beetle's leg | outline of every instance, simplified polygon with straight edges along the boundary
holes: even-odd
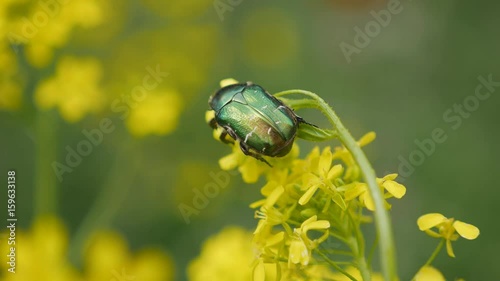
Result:
[[[267,164],[268,166],[273,167],[270,163],[265,160],[261,155],[253,152],[248,148],[244,142],[240,142],[240,147],[242,151],[245,155],[253,157]]]
[[[303,118],[296,115],[297,121],[300,123],[298,124],[302,123],[318,128],[319,128],[319,127],[304,120]]]
[[[224,130],[219,136],[220,141],[226,144],[234,144],[234,141],[229,139],[226,139],[226,138],[229,134]]]
[[[208,124],[211,128],[216,129],[218,127],[216,122],[215,118],[213,118],[209,120],[208,123]]]

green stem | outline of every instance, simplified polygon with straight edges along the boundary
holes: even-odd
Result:
[[[357,254],[356,256],[357,266],[361,274],[363,281],[369,281],[371,280],[371,276],[370,272],[365,256],[365,241],[358,224],[355,222],[349,210],[346,211],[347,215],[351,223],[355,233],[356,241]]]
[[[344,270],[334,262],[330,260],[327,256],[320,251],[319,250],[315,250],[315,252],[319,255],[329,264],[334,268],[343,274],[351,280],[353,281],[357,281],[357,279]]]
[[[129,160],[139,158],[136,152],[138,148],[134,148],[128,141],[124,144],[124,148],[117,151],[114,165],[107,178],[100,193],[73,237],[71,241],[69,252],[70,259],[76,264],[81,264],[81,253],[86,241],[96,229],[108,228],[113,218],[115,217],[127,196],[132,186],[133,179],[136,174],[140,164],[137,160],[131,161]]]
[[[431,265],[431,264],[437,256],[443,247],[446,241],[445,239],[441,239],[440,243],[437,246],[429,258],[426,262],[422,267],[423,267]],[[413,278],[410,280],[415,280],[416,277],[418,273],[418,271]]]
[[[57,136],[58,118],[56,113],[51,111],[41,111],[37,113],[35,125],[35,132],[36,136],[35,141],[35,171],[34,194],[34,211],[36,216],[47,214],[55,214],[57,210],[57,196],[58,182],[54,171],[52,165],[56,160]]]
[[[440,242],[432,254],[424,265],[425,266],[427,266],[431,264],[437,256],[441,250],[444,245],[446,240],[442,238]]]
[[[378,239],[379,241],[377,234],[371,248],[370,249],[367,260],[368,266],[370,269],[372,266],[372,262],[374,254],[378,244]]]
[[[363,177],[368,186],[369,191],[375,205],[375,221],[377,234],[380,239],[380,246],[379,253],[381,261],[382,272],[385,280],[391,281],[396,280],[397,276],[395,247],[390,217],[385,209],[383,195],[376,181],[376,176],[374,171],[366,156],[356,141],[345,127],[333,109],[321,98],[312,92],[301,90],[288,90],[276,94],[276,97],[293,94],[301,94],[310,97],[316,101],[316,104],[312,104],[308,107],[314,107],[319,109],[328,119],[339,134],[339,138],[350,152],[360,168]]]

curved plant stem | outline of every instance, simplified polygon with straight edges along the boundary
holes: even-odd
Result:
[[[383,195],[376,181],[376,176],[374,171],[366,156],[356,141],[345,127],[333,109],[321,98],[317,95],[311,92],[297,89],[298,90],[288,90],[275,94],[276,97],[287,95],[298,94],[308,96],[314,100],[306,107],[313,107],[318,109],[327,117],[329,121],[338,132],[340,140],[350,152],[360,168],[363,177],[368,186],[369,191],[375,205],[375,221],[377,234],[380,239],[380,247],[379,251],[383,276],[385,280],[391,281],[396,280],[397,274],[396,265],[395,248],[390,218],[385,208],[384,203]]]
[[[51,213],[55,213],[57,210],[57,196],[58,182],[54,171],[52,165],[56,159],[57,138],[56,136],[58,124],[58,118],[55,112],[50,111],[46,112],[38,112],[36,117],[35,132],[36,136],[35,141],[35,172],[34,195],[34,209],[36,215],[41,215]]]

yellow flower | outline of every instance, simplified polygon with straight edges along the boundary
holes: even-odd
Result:
[[[90,239],[85,255],[84,274],[84,280],[92,281],[107,280],[130,280],[153,281],[166,281],[173,280],[174,274],[174,268],[173,261],[161,251],[156,249],[143,249],[133,256],[129,251],[128,246],[124,238],[118,234],[113,232],[100,232]]]
[[[60,113],[65,120],[72,123],[80,120],[88,113],[97,111],[101,109],[104,101],[102,90],[99,84],[101,79],[101,74],[102,70],[99,62],[93,58],[79,59],[71,57],[66,57],[61,59],[57,66],[55,77],[44,80],[37,88],[35,94],[35,102],[38,107],[42,109],[58,108]]]
[[[417,223],[420,230],[425,232],[432,237],[438,238],[442,238],[446,240],[446,244],[447,252],[450,257],[455,257],[454,253],[452,248],[451,241],[456,241],[460,236],[466,239],[470,240],[474,240],[479,236],[480,232],[476,226],[462,222],[453,218],[447,218],[441,214],[437,213],[430,213],[422,216],[418,218]],[[437,232],[431,229],[435,227],[439,231]]]
[[[67,232],[63,224],[57,218],[50,216],[44,216],[37,219],[29,232],[22,232],[16,229],[17,232],[15,245],[9,245],[5,242],[0,244],[1,250],[1,261],[2,271],[5,272],[3,281],[23,281],[27,280],[50,281],[56,280],[63,281],[78,280],[78,273],[66,259],[68,243],[68,237]],[[6,256],[12,246],[16,246],[15,274],[9,274],[6,270],[10,267],[8,263],[10,258]]]
[[[15,274],[6,274],[1,281],[23,281],[27,280],[48,281],[86,281],[115,280],[133,280],[128,278],[144,281],[168,281],[173,280],[173,263],[167,255],[157,250],[144,250],[133,256],[129,251],[125,241],[120,235],[110,232],[101,232],[88,241],[82,274],[67,260],[68,236],[65,226],[54,216],[44,216],[36,219],[31,230],[27,233],[17,230],[16,243],[16,263]],[[9,267],[7,255],[2,255],[2,269],[5,273]],[[2,242],[0,249],[2,253],[8,253],[8,248],[12,246]]]
[[[163,135],[171,133],[177,126],[178,121],[183,105],[180,97],[178,93],[174,91],[162,91],[160,92],[152,92],[148,93],[145,99],[139,102],[135,108],[132,108],[130,114],[126,120],[126,124],[131,134],[140,137],[150,134]]]
[[[69,39],[73,30],[77,27],[90,28],[99,25],[104,19],[101,5],[99,0],[73,0],[69,4],[55,3],[53,6],[49,5],[45,8],[41,7],[37,1],[23,1],[15,8],[23,10],[22,17],[15,15],[11,15],[12,27],[12,34],[15,34],[15,40],[20,42],[11,42],[14,44],[26,44],[25,53],[28,61],[35,67],[45,67],[50,63],[53,57],[54,49],[59,48],[65,45]]]
[[[330,226],[330,222],[326,220],[317,220],[317,216],[315,215],[306,220],[302,223],[300,228],[295,228],[289,250],[289,266],[292,264],[298,264],[307,265],[311,258],[311,251],[316,248],[319,244],[327,239],[329,234],[328,230],[320,237],[316,239],[312,240],[307,236],[307,232],[311,230],[319,230],[328,229]]]
[[[281,185],[273,190],[273,191],[265,200],[261,200],[256,202],[251,205],[252,208],[262,205],[259,211],[256,211],[255,218],[259,218],[260,220],[254,233],[254,234],[258,235],[265,227],[277,225],[284,223],[290,218],[290,212],[294,209],[289,207],[288,212],[283,212],[273,206],[275,205],[284,192],[284,189]]]
[[[9,49],[8,45],[0,41],[0,109],[12,110],[16,110],[20,108],[22,100],[22,90],[18,66],[14,51]],[[0,18],[0,29],[2,24]],[[2,35],[0,33],[0,40]],[[0,11],[0,17],[2,17]]]
[[[241,174],[243,179],[247,183],[255,183],[259,178],[262,174],[270,170],[270,168],[267,164],[252,157],[245,155],[241,150],[238,142],[236,141],[234,145],[232,145],[232,153],[223,157],[219,160],[219,164],[222,169],[228,171],[237,168]]]
[[[406,189],[403,185],[398,183],[395,180],[398,174],[389,174],[381,178],[377,178],[377,182],[380,188],[384,195],[384,199],[386,199],[394,197],[398,199],[402,198],[406,194]],[[368,190],[366,183],[357,183],[350,188],[346,190],[345,195],[345,199],[349,201],[359,196],[360,203],[361,201],[365,207],[371,211],[375,211],[375,206],[372,198]],[[386,209],[390,209],[391,205],[385,200]]]
[[[334,180],[342,175],[343,171],[343,167],[339,164],[332,166],[332,155],[330,147],[326,147],[320,155],[310,159],[311,166],[310,167],[310,172],[305,174],[302,176],[303,182],[303,188],[307,190],[301,197],[298,202],[301,206],[307,204],[319,187],[320,188],[324,188],[325,192],[331,195],[333,201],[339,205],[343,209],[347,208],[341,195],[337,192],[336,187],[333,182]]]
[[[431,266],[424,266],[418,272],[413,280],[416,281],[445,281],[445,279],[441,272],[435,268]]]
[[[208,239],[204,244],[200,255],[189,264],[187,271],[188,279],[192,281],[205,280],[235,281],[242,280],[251,280],[252,274],[252,263],[254,259],[252,244],[252,235],[243,229],[236,227],[227,227],[218,234]]]

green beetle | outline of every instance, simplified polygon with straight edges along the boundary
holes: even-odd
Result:
[[[214,112],[214,117],[209,121],[209,125],[215,129],[219,127],[224,128],[220,137],[221,141],[226,143],[234,141],[226,139],[227,134],[234,140],[239,141],[240,147],[244,154],[251,156],[270,165],[262,156],[281,157],[289,153],[291,149],[300,123],[308,123],[298,116],[288,107],[275,97],[271,95],[262,87],[251,82],[246,82],[227,86],[222,88],[209,98],[209,105]]]

